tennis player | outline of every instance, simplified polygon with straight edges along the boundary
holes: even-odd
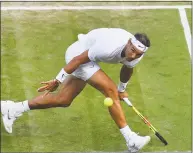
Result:
[[[73,101],[73,100],[84,88],[87,83],[94,87],[107,97],[111,97],[114,102],[113,104],[109,109],[110,115],[120,130],[121,133],[125,139],[129,152],[136,152],[145,146],[150,140],[150,136],[140,136],[131,130],[127,123],[119,100],[128,96],[125,90],[129,80],[131,78],[134,68],[144,56],[150,46],[150,41],[146,34],[140,33],[132,34],[123,29],[117,28],[101,28],[99,29],[95,29],[85,34],[78,34],[78,40],[68,47],[65,56],[66,65],[62,68],[55,78],[49,81],[42,82],[43,86],[38,89],[39,92],[45,92],[40,95],[30,100],[26,100],[21,102],[14,102],[10,100],[1,101],[1,110],[4,127],[8,133],[12,133],[12,127],[15,120],[25,112],[28,111],[38,109],[45,109],[55,107],[69,107]],[[98,64],[99,62],[110,63],[122,63],[122,67],[120,73],[120,82],[118,86],[114,83],[108,75],[102,70]],[[57,89],[60,84],[61,87],[58,92],[53,94],[52,92]]]

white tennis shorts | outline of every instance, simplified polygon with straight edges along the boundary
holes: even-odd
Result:
[[[95,73],[100,69],[100,67],[97,63],[90,61],[92,62],[89,62],[85,64],[80,65],[72,74],[73,75],[78,78],[82,79],[82,80],[86,81]],[[65,57],[66,64],[67,64],[75,57],[79,55],[85,51],[85,46],[84,48],[83,44],[78,41],[77,41],[68,47],[66,52]]]

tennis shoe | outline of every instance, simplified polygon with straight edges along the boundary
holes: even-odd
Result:
[[[129,137],[129,140],[127,142],[128,149],[130,153],[135,153],[139,151],[141,149],[147,144],[148,144],[150,140],[150,136],[140,136],[134,132],[132,132]]]
[[[22,113],[18,113],[15,108],[15,103],[13,101],[7,100],[5,101],[1,101],[1,110],[3,122],[5,129],[8,133],[12,133],[12,127],[14,122],[18,117],[22,115]]]

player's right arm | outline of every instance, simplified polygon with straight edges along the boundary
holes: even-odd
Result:
[[[133,73],[133,69],[139,62],[143,57],[143,54],[141,57],[134,60],[130,62],[128,61],[123,61],[122,65],[123,63],[123,65],[120,72],[120,82],[118,86],[119,96],[120,100],[121,99],[128,97],[128,94],[125,92],[128,82],[130,79]]]
[[[120,81],[124,83],[127,83],[130,79],[133,73],[133,68],[131,67],[129,67],[125,65],[123,65],[120,72]]]
[[[51,91],[51,92],[56,90],[59,85],[59,84],[63,82],[67,76],[68,75],[72,73],[82,64],[84,64],[90,61],[89,57],[88,56],[88,50],[79,55],[75,57],[63,68],[61,70],[56,77],[56,79],[45,82],[42,82],[40,83],[45,85],[41,87],[38,90],[38,92],[42,92],[46,90]]]
[[[122,99],[129,96],[128,95],[126,92],[125,92],[127,84],[128,84],[128,82],[130,79],[133,73],[133,68],[131,67],[129,67],[125,65],[123,65],[120,72],[120,82],[118,86],[119,96],[120,99]]]
[[[46,90],[51,91],[57,90],[54,88],[64,81],[67,76],[72,73],[82,64],[84,64],[91,61],[95,61],[100,60],[101,57],[105,58],[106,56],[105,52],[104,51],[104,46],[100,38],[97,42],[96,40],[95,42],[91,47],[90,45],[89,50],[84,51],[83,53],[75,57],[63,68],[61,70],[56,77],[56,79],[46,82],[45,83],[46,85],[37,90],[41,92]]]

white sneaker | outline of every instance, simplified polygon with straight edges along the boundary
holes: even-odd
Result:
[[[151,136],[140,136],[138,135],[134,132],[132,132],[130,136],[129,141],[127,143],[128,149],[130,153],[135,153],[139,151],[141,149],[147,144],[148,144],[151,138],[149,137]]]
[[[15,109],[15,103],[12,101],[8,100],[6,101],[1,101],[1,110],[3,122],[5,129],[8,133],[12,133],[12,126],[14,122],[17,118],[18,117],[22,115],[22,113],[17,113]]]

